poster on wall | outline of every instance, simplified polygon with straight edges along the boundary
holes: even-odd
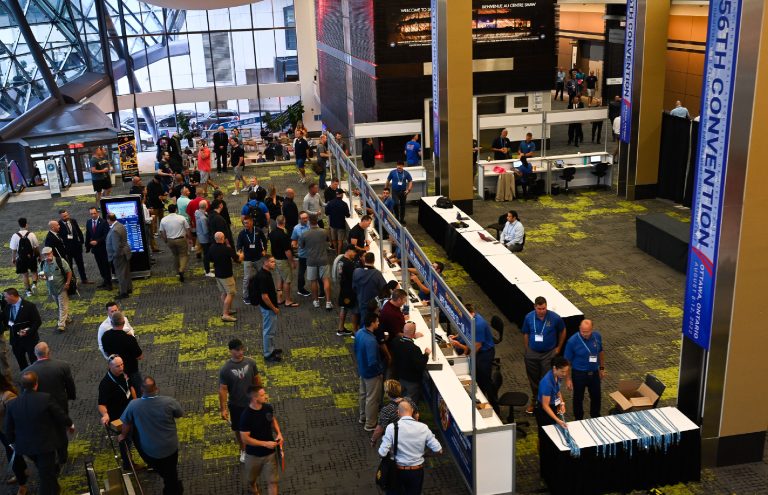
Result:
[[[130,182],[132,178],[139,175],[138,160],[138,156],[136,144],[135,135],[133,131],[122,131],[118,133],[118,146],[122,180],[124,182]]]
[[[708,34],[705,57],[700,127],[692,212],[682,334],[704,349],[709,349],[713,314],[715,279],[718,263],[718,252],[727,161],[729,156],[729,143],[732,112],[732,99],[739,39],[741,0],[724,3],[710,3]]]

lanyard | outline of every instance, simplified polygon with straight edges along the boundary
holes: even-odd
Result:
[[[396,171],[396,175],[398,178],[400,183],[404,182],[405,178],[404,179],[405,171],[401,172]]]
[[[535,315],[533,315],[534,320],[534,333],[539,335],[543,335],[545,327],[548,325],[548,318],[545,318],[545,319],[542,324],[540,332],[536,330],[536,323],[537,319]]]
[[[592,353],[589,348],[586,342],[583,337],[579,336],[579,339],[588,352],[589,355],[592,355]],[[597,342],[595,339],[594,348],[595,346],[595,352],[597,349]]]
[[[110,378],[121,390],[125,394],[126,398],[130,398],[130,386],[125,389],[118,383],[111,373],[112,372],[108,372],[108,375]]]
[[[553,389],[556,393],[559,393],[560,389],[559,388],[559,383],[557,379],[554,374],[555,373],[552,373]]]
[[[254,236],[252,241],[247,230],[245,230],[246,235],[248,242],[249,240],[249,245],[251,244],[255,245],[256,237],[256,233],[254,228],[254,232],[253,234]]]

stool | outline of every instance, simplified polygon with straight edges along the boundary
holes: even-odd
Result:
[[[520,392],[506,392],[499,398],[498,403],[500,407],[504,406],[509,407],[509,413],[506,420],[506,424],[515,422],[514,417],[514,407],[524,407],[528,402],[529,398],[527,394]],[[523,426],[529,426],[529,422],[525,421],[517,422],[517,432],[520,437],[525,437],[528,433],[520,427]]]

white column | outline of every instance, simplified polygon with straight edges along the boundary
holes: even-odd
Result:
[[[294,0],[294,8],[296,28],[299,75],[299,80],[301,88],[301,98],[304,108],[304,125],[311,131],[321,131],[321,122],[315,120],[315,115],[320,114],[320,106],[318,98],[319,91],[315,77],[318,67],[317,57],[316,26],[314,0]]]

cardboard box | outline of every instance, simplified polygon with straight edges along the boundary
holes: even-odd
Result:
[[[481,417],[485,418],[489,418],[493,416],[494,412],[493,408],[492,407],[489,403],[481,403],[476,405],[477,408],[480,413]]]
[[[441,351],[445,357],[449,357],[457,355],[456,354],[452,345],[448,343],[439,343],[438,345]]]
[[[652,389],[641,380],[620,380],[618,390],[609,394],[621,411],[626,412],[648,409],[651,409],[659,397]]]

